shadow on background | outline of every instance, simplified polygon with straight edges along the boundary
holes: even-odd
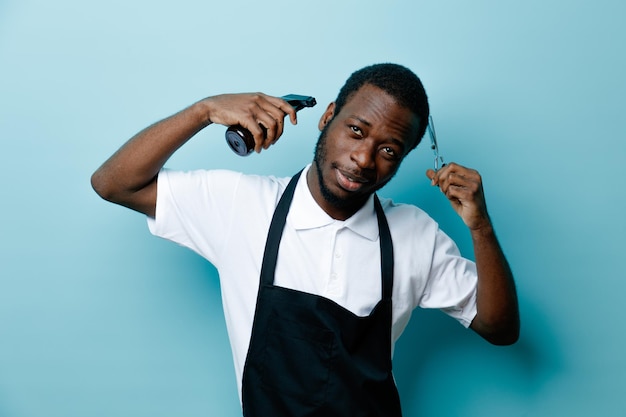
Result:
[[[515,345],[506,347],[492,346],[472,331],[463,329],[457,322],[437,310],[416,310],[411,322],[396,344],[394,359],[394,372],[399,390],[405,415],[435,415],[439,416],[454,415],[479,415],[471,412],[475,404],[496,398],[503,402],[500,408],[523,409],[529,397],[534,397],[549,379],[549,375],[563,367],[558,354],[561,350],[554,340],[553,331],[547,327],[547,321],[542,319],[540,311],[533,311],[526,307],[522,312],[522,333],[520,339]]]

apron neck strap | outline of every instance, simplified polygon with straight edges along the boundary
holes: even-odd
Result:
[[[387,220],[380,202],[376,193],[374,196],[374,204],[378,222],[379,233],[382,282],[383,289],[382,296],[384,300],[391,299],[392,295],[393,281],[393,270],[394,264],[392,240]]]
[[[273,215],[270,225],[266,242],[261,271],[260,280],[260,285],[272,285],[274,281],[274,275],[278,254],[279,246],[289,209],[297,183],[302,171],[292,177],[281,197]]]

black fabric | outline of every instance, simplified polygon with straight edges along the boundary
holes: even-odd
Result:
[[[242,389],[243,413],[245,417],[401,417],[399,396],[391,373],[391,298],[393,282],[393,249],[387,221],[379,201],[375,195],[375,207],[378,220],[381,252],[381,299],[369,316],[360,317],[330,300],[323,297],[273,285],[279,245],[296,184],[301,172],[291,179],[276,208],[268,234],[262,267],[259,291],[251,339],[243,375]]]

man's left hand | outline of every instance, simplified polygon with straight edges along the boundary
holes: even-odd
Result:
[[[438,186],[451,203],[452,206],[470,230],[476,230],[486,227],[490,227],[491,223],[488,215],[486,205],[482,183],[482,179],[479,173],[475,170],[464,167],[455,163],[451,163],[444,166],[436,172],[432,169],[428,169],[426,172],[427,177],[431,180],[431,185]]]

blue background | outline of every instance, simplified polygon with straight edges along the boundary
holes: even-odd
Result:
[[[626,61],[623,1],[361,1],[158,1],[0,0],[0,176],[2,183],[0,249],[0,417],[82,417],[235,416],[240,414],[232,363],[221,308],[218,280],[213,267],[193,253],[149,235],[142,215],[101,201],[90,188],[89,175],[136,131],[208,95],[226,92],[259,91],[277,95],[295,93],[315,95],[320,105],[300,112],[298,127],[288,126],[284,140],[267,152],[242,159],[226,148],[222,126],[209,126],[168,161],[169,167],[185,169],[223,167],[254,173],[291,174],[311,159],[319,117],[351,71],[375,62],[399,62],[413,69],[422,79],[429,95],[443,157],[478,169],[483,176],[490,212],[517,279],[523,325],[520,343],[509,348],[493,347],[439,312],[418,311],[396,348],[395,372],[406,416],[626,416],[626,337],[623,320],[626,277],[621,262],[626,231],[624,189]],[[424,207],[457,242],[465,255],[472,256],[468,233],[438,190],[430,187],[423,173],[433,162],[427,145],[414,150],[382,195]]]

